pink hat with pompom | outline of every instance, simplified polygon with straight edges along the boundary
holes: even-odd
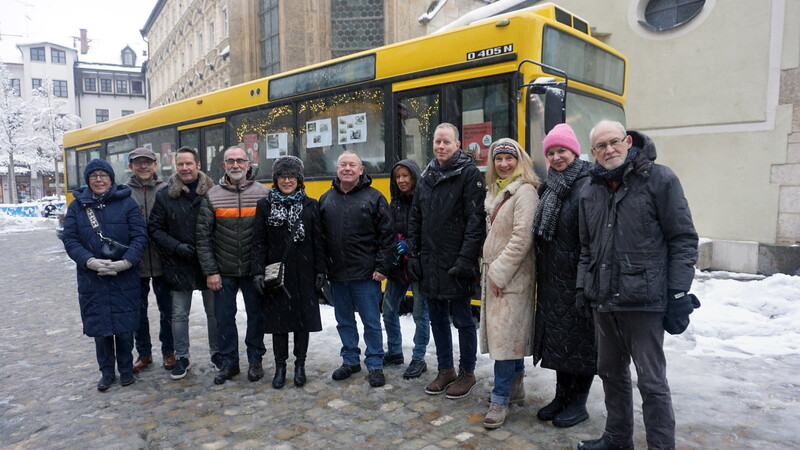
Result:
[[[572,128],[567,124],[562,123],[555,126],[547,135],[542,142],[543,150],[546,156],[548,148],[550,148],[558,146],[563,147],[573,152],[577,156],[581,156],[581,150],[580,145]]]

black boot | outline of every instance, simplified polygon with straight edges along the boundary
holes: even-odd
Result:
[[[542,408],[537,413],[538,420],[547,421],[554,420],[554,418],[566,408],[567,402],[567,390],[565,386],[559,383],[556,387],[555,397],[549,404]]]
[[[299,360],[299,359],[295,361],[294,382],[295,387],[302,387],[306,383],[305,362],[304,360]]]
[[[572,392],[568,404],[564,410],[553,418],[553,425],[560,428],[567,428],[575,425],[588,419],[589,415],[586,408],[586,404],[589,393]]]
[[[285,384],[286,378],[286,365],[284,362],[282,365],[276,362],[275,374],[272,383],[273,388],[278,389],[282,388]]]

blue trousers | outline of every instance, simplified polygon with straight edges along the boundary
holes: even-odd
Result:
[[[172,298],[171,293],[163,281],[163,277],[152,277],[153,288],[160,316],[159,325],[159,339],[161,343],[161,352],[163,356],[175,352],[172,331]],[[134,334],[137,353],[141,356],[152,356],[152,346],[150,334],[148,315],[148,298],[150,290],[150,277],[140,277],[141,294],[140,297],[140,325],[138,330]]]
[[[133,375],[133,358],[132,354],[133,344],[133,332],[127,332],[109,336],[95,337],[96,355],[100,370],[103,375],[115,376],[115,361],[120,375]]]
[[[239,366],[238,339],[238,331],[235,318],[237,312],[236,297],[239,290],[241,290],[244,300],[247,322],[245,341],[248,363],[261,363],[266,350],[264,343],[264,334],[261,322],[260,298],[255,290],[252,277],[228,277],[222,276],[222,289],[214,292],[214,305],[218,331],[219,352],[222,356],[222,365],[227,366]]]
[[[193,291],[171,291],[172,299],[172,327],[176,358],[190,358],[189,347],[190,347],[189,336],[189,317],[191,306]],[[201,291],[207,323],[209,350],[211,356],[218,352],[217,321],[214,312],[214,293],[209,289],[205,289]]]
[[[414,345],[412,356],[412,360],[423,360],[426,353],[426,349],[430,339],[430,322],[427,301],[420,292],[417,283],[410,284],[389,280],[386,285],[386,290],[383,301],[383,319],[387,337],[388,354],[402,354],[402,336],[398,312],[399,306],[410,286],[414,294],[413,315],[416,327],[413,339]]]
[[[338,333],[342,342],[341,356],[345,365],[359,365],[360,354],[358,330],[354,312],[358,311],[364,328],[364,340],[366,344],[365,361],[368,370],[382,369],[384,356],[380,318],[380,308],[381,296],[380,283],[372,280],[360,280],[356,281],[330,282]]]
[[[509,403],[511,383],[516,376],[524,376],[524,359],[517,359],[515,360],[498,360],[494,362],[494,387],[492,391],[490,402],[498,404],[505,404]]]
[[[436,347],[438,366],[438,370],[454,368],[452,337],[450,324],[451,315],[453,324],[458,329],[460,357],[459,367],[466,371],[474,371],[477,357],[477,327],[471,313],[470,298],[456,300],[428,299],[428,305],[432,332]]]

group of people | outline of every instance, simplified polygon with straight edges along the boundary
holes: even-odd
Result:
[[[76,191],[65,221],[64,246],[77,265],[83,333],[94,337],[101,376],[97,389],[105,392],[115,381],[115,361],[122,386],[134,383],[133,374],[153,363],[146,301],[151,280],[159,309],[163,364],[173,379],[184,378],[190,366],[188,320],[193,290],[201,290],[206,313],[211,361],[219,368],[213,382],[220,385],[240,373],[235,298],[241,290],[247,316],[245,342],[250,382],[263,378],[264,334],[271,334],[275,366],[273,388],[285,386],[290,332],[293,336],[294,385],[306,384],[305,364],[310,333],[322,330],[318,301],[329,283],[341,347],[342,365],[331,373],[334,380],[345,380],[362,369],[356,311],[362,323],[367,382],[375,388],[385,384],[384,366],[405,364],[397,309],[408,291],[413,291],[414,346],[404,379],[420,378],[427,370],[425,352],[432,333],[436,349],[437,375],[423,390],[453,399],[467,397],[476,385],[475,370],[478,349],[494,360],[494,384],[483,426],[494,429],[504,424],[511,404],[524,401],[525,357],[557,373],[554,400],[537,411],[537,418],[567,428],[589,419],[586,404],[595,373],[602,379],[608,416],[603,437],[578,444],[581,449],[633,448],[633,410],[629,363],[635,362],[649,447],[674,448],[674,421],[663,349],[664,330],[678,334],[686,328],[695,297],[688,295],[697,256],[697,236],[679,180],[669,168],[655,163],[655,144],[644,134],[627,131],[619,122],[601,121],[590,132],[594,164],[580,158],[582,148],[569,124],[556,125],[541,144],[549,169],[544,183],[534,174],[531,156],[514,139],[502,138],[492,144],[485,177],[461,148],[457,126],[442,122],[433,133],[433,159],[422,171],[414,160],[400,160],[390,171],[391,203],[374,187],[357,154],[347,150],[339,156],[332,186],[317,202],[305,194],[303,161],[291,155],[274,160],[272,188],[253,181],[248,156],[240,147],[227,148],[222,165],[226,173],[216,186],[202,171],[196,150],[183,146],[176,154],[176,172],[167,183],[156,178],[156,154],[142,147],[128,155],[132,175],[127,185],[114,184],[114,169],[103,160],[91,160],[83,173],[88,186]],[[101,248],[109,238],[128,247],[117,258],[104,257]],[[480,334],[472,316],[471,301],[479,286],[481,297]],[[451,324],[457,329],[459,358],[456,371]],[[280,262],[279,280],[266,268]],[[384,352],[381,311],[388,344]],[[133,362],[134,341],[139,357]]]

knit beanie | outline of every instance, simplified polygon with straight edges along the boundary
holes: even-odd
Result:
[[[581,154],[580,145],[572,128],[567,124],[562,123],[555,126],[547,135],[542,142],[543,150],[546,156],[548,148],[560,146],[572,151],[578,158]]]
[[[115,180],[115,175],[114,171],[112,167],[107,161],[99,159],[92,159],[86,166],[84,173],[84,178],[87,185],[89,185],[89,175],[93,172],[99,170],[104,171],[109,174],[111,179],[111,183],[114,184]]]
[[[280,156],[273,164],[273,183],[277,184],[279,175],[289,175],[297,178],[298,182],[303,182],[304,178],[304,165],[302,160],[295,156]]]

